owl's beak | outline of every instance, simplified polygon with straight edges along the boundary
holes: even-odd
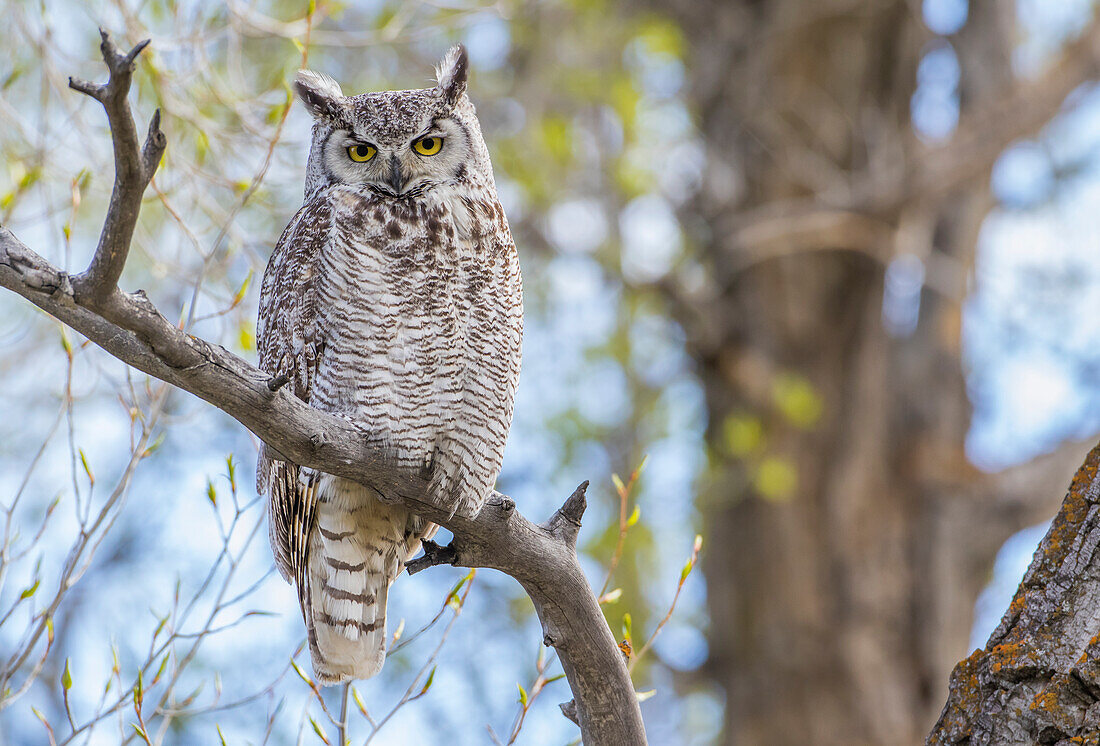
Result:
[[[401,168],[399,160],[396,154],[392,154],[390,160],[390,171],[386,180],[393,190],[396,195],[401,195],[406,180]]]

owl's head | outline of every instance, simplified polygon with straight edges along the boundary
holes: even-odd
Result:
[[[438,185],[464,182],[478,175],[492,177],[487,154],[473,106],[466,95],[468,62],[464,46],[456,45],[445,55],[437,69],[437,84],[434,88],[399,91],[388,91],[344,96],[339,85],[327,76],[307,70],[300,70],[295,81],[296,92],[314,118],[315,126],[306,187],[307,196],[317,189],[334,184],[364,185],[381,194],[392,197],[415,196]]]

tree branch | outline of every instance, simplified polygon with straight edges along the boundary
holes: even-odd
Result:
[[[166,138],[159,128],[160,114],[158,109],[152,117],[145,142],[139,151],[137,132],[127,98],[135,65],[135,59],[148,44],[149,40],[140,41],[128,54],[122,54],[104,29],[100,29],[102,55],[110,74],[107,83],[99,85],[73,78],[68,79],[70,87],[99,101],[106,111],[112,137],[115,160],[115,180],[110,204],[97,249],[87,270],[72,281],[76,296],[92,307],[102,306],[110,300],[125,264],[140,210],[142,196],[158,165],[166,147]]]
[[[957,665],[951,677],[949,697],[940,718],[927,741],[935,746],[1022,743],[1064,744],[1097,742],[1100,733],[1100,617],[1096,612],[1100,598],[1100,445],[1092,450],[1074,478],[1063,503],[1002,620],[983,650],[978,650]]]
[[[898,205],[914,199],[946,194],[976,178],[987,178],[989,170],[1005,149],[1014,142],[1037,132],[1059,112],[1068,96],[1081,85],[1100,76],[1100,18],[1095,18],[1074,41],[1068,43],[1042,74],[1030,80],[1022,80],[1002,95],[991,97],[987,105],[964,116],[951,139],[943,145],[918,148],[912,157],[913,171],[903,192],[893,197]]]
[[[29,300],[127,364],[196,395],[230,415],[285,458],[303,466],[372,486],[389,501],[400,501],[424,517],[451,530],[453,565],[494,568],[514,577],[531,597],[544,629],[544,642],[557,650],[576,701],[577,718],[585,743],[630,746],[647,743],[640,712],[627,668],[576,556],[575,543],[585,505],[585,482],[545,524],[535,525],[518,512],[512,499],[495,492],[476,518],[455,515],[434,496],[428,479],[397,467],[392,455],[370,444],[367,430],[308,406],[271,377],[225,349],[180,331],[160,314],[143,292],[123,293],[115,287],[126,260],[143,193],[165,146],[155,115],[142,154],[138,155],[134,125],[126,99],[133,63],[144,42],[122,56],[103,32],[102,51],[111,77],[102,87],[74,80],[71,87],[99,100],[107,111],[115,150],[116,182],[99,246],[87,272],[72,278],[23,244],[8,230],[0,226],[0,284]]]
[[[404,563],[409,575],[415,574],[430,567],[441,565],[455,565],[457,558],[457,553],[453,545],[442,546],[431,540],[425,539],[422,542],[423,555],[411,561]]]
[[[913,137],[898,153],[898,162],[860,175],[850,181],[861,186],[843,201],[812,196],[766,205],[761,209],[715,217],[721,233],[736,260],[734,270],[742,270],[775,258],[812,251],[850,250],[860,252],[884,262],[893,257],[892,240],[898,213],[903,206],[941,199],[978,178],[985,179],[996,160],[1013,142],[1036,133],[1058,113],[1068,96],[1081,85],[1100,76],[1100,18],[1095,19],[1061,51],[1041,75],[1029,80],[1021,80],[980,108],[965,112],[954,134],[944,143],[928,145]],[[953,296],[949,288],[940,289]]]

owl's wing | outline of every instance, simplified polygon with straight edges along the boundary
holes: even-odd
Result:
[[[332,224],[330,201],[320,196],[301,208],[284,231],[268,263],[261,289],[257,335],[260,368],[273,377],[283,375],[288,379],[287,385],[298,398],[310,403],[313,383],[323,347],[323,340],[317,323],[316,294],[316,270]],[[284,460],[263,445],[257,467],[257,490],[269,494],[269,533],[277,568],[285,579],[305,589],[305,570],[309,536],[315,517],[317,474]]]

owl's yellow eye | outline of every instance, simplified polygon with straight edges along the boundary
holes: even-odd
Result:
[[[429,136],[420,139],[414,142],[413,147],[418,154],[426,156],[431,156],[437,154],[441,149],[443,145],[443,138],[435,136]]]
[[[347,151],[348,155],[352,161],[360,163],[369,161],[376,154],[376,148],[368,144],[357,144],[359,145],[348,146]]]

